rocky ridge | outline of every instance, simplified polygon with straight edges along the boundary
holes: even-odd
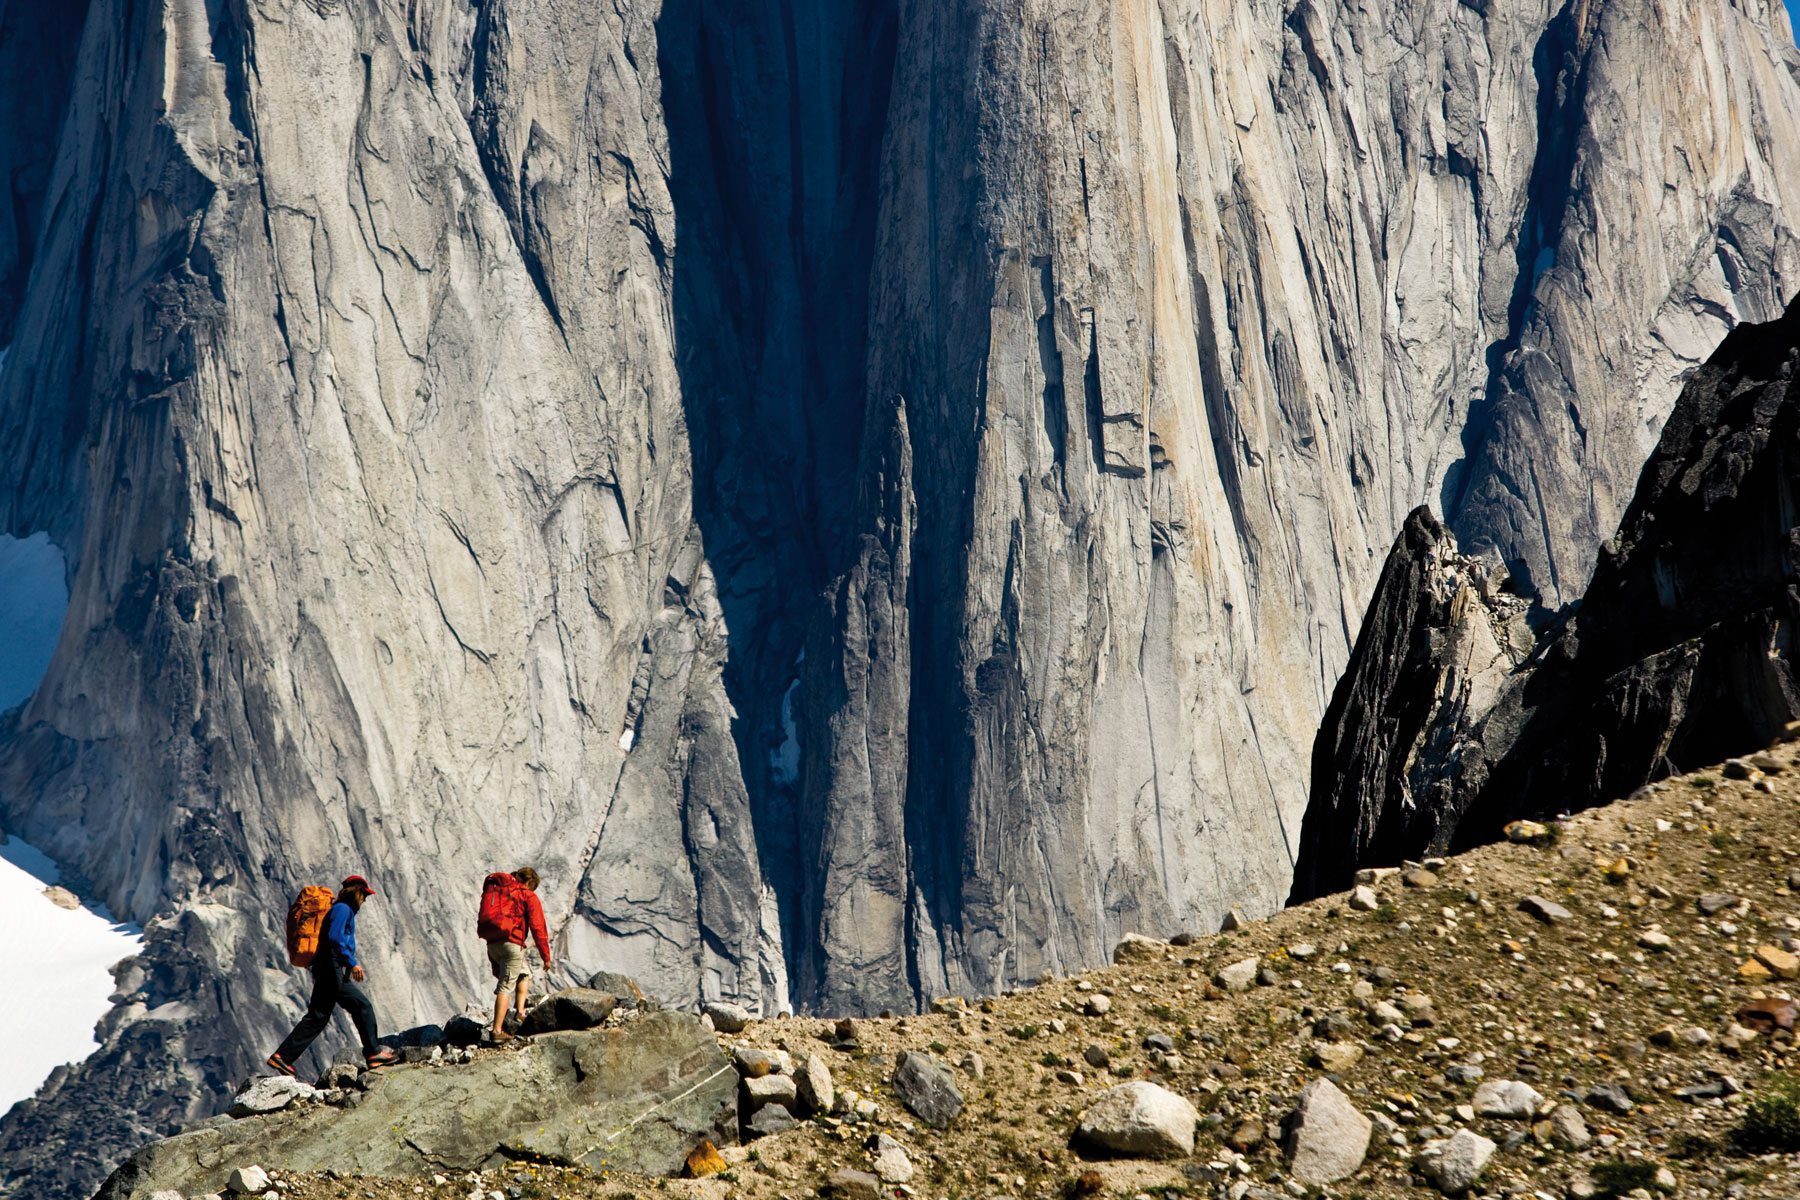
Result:
[[[1606,544],[1581,604],[1529,634],[1522,600],[1505,592],[1504,571],[1458,557],[1456,539],[1423,510],[1411,516],[1391,552],[1365,624],[1315,744],[1311,800],[1295,879],[1297,899],[1347,885],[1352,870],[1496,838],[1508,821],[1605,802],[1681,768],[1751,751],[1800,714],[1800,672],[1789,647],[1800,613],[1800,524],[1800,305],[1797,301],[1779,321],[1739,327],[1687,383],[1615,537]]]
[[[1687,370],[1737,321],[1769,318],[1800,272],[1796,51],[1778,0],[1328,3],[889,4],[380,0],[0,0],[0,527],[50,535],[70,564],[68,621],[34,698],[0,720],[0,817],[146,935],[95,1057],[0,1122],[0,1193],[76,1196],[128,1147],[216,1111],[290,1018],[303,983],[277,962],[279,916],[297,886],[380,869],[385,903],[364,925],[375,998],[391,1017],[441,1009],[483,970],[468,928],[474,881],[493,868],[535,862],[566,961],[625,969],[676,1000],[724,999],[754,1010],[895,1011],[1102,961],[1122,933],[1274,909],[1289,888],[1310,742],[1392,530],[1421,499],[1446,497],[1451,527],[1497,553],[1550,604],[1569,594]],[[413,945],[444,948],[432,969],[409,971]]]
[[[890,1018],[753,1020],[716,1040],[738,1069],[743,1146],[733,1130],[689,1155],[680,1180],[575,1166],[551,1156],[407,1178],[270,1169],[250,1140],[213,1171],[260,1167],[283,1200],[551,1197],[593,1200],[652,1194],[716,1200],[722,1197],[956,1195],[980,1197],[1147,1196],[1395,1198],[1430,1194],[1575,1200],[1632,1195],[1775,1200],[1800,1188],[1800,1048],[1794,1030],[1800,960],[1800,852],[1791,807],[1800,795],[1800,753],[1792,743],[1771,747],[1756,770],[1711,770],[1655,784],[1637,798],[1550,823],[1527,839],[1364,876],[1378,903],[1366,911],[1336,893],[1227,934],[1138,939],[1121,947],[1120,962],[982,1001],[940,997],[925,1015]],[[1789,1112],[1786,1148],[1741,1139],[1756,1112]],[[944,1080],[922,1089],[906,1064],[918,1062]],[[937,1106],[944,1085],[957,1094],[954,1113]],[[822,1103],[817,1077],[836,1090]],[[516,1051],[475,1051],[503,1061]]]

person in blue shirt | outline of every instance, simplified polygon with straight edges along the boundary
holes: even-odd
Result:
[[[366,976],[357,954],[355,928],[357,913],[375,890],[362,875],[347,876],[324,922],[318,951],[311,966],[314,984],[308,1009],[296,1027],[267,1060],[268,1067],[290,1076],[296,1073],[293,1065],[328,1025],[334,1008],[342,1008],[350,1016],[360,1039],[367,1064],[373,1069],[398,1061],[394,1050],[377,1045],[378,1035],[373,1004],[359,985]]]

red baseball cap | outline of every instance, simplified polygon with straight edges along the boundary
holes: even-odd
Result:
[[[376,894],[376,890],[365,877],[359,874],[352,874],[342,881],[341,887],[345,889],[356,887],[369,894]]]

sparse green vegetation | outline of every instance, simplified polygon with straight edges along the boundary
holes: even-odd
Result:
[[[1752,1099],[1740,1123],[1733,1132],[1733,1140],[1737,1147],[1748,1153],[1791,1152],[1800,1151],[1800,1084],[1790,1078],[1772,1083]]]
[[[1653,1163],[1639,1159],[1612,1159],[1597,1164],[1592,1173],[1601,1200],[1616,1200],[1637,1189],[1653,1189],[1655,1184],[1656,1167]]]

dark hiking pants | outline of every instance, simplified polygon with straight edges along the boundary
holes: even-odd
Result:
[[[366,1056],[377,1050],[377,1032],[373,1005],[362,989],[350,977],[348,968],[337,965],[321,955],[311,967],[314,985],[307,1012],[276,1052],[286,1063],[294,1064],[329,1023],[334,1007],[340,1007],[352,1018]]]

